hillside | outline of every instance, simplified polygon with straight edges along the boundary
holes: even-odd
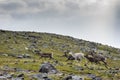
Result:
[[[55,76],[57,75],[47,75],[50,77],[54,79],[55,80],[61,80],[67,75],[73,73],[73,74],[83,76],[89,73],[94,74],[103,78],[103,80],[109,79],[113,78],[115,80],[120,79],[120,75],[119,70],[115,73],[109,73],[111,70],[114,71],[120,67],[120,64],[118,64],[120,61],[120,49],[98,43],[87,41],[81,39],[77,39],[69,36],[65,36],[51,33],[47,33],[29,32],[24,32],[8,31],[0,30],[0,66],[1,66],[0,70],[2,71],[6,65],[10,67],[8,68],[17,68],[34,71],[35,72],[32,72],[28,75],[24,72],[23,72],[25,75],[25,80],[29,80],[29,77],[27,76],[34,74],[38,73],[39,67],[43,62],[48,61],[54,64],[54,61],[56,60],[60,63],[55,67],[62,73],[64,73],[64,75],[56,77]],[[103,53],[104,56],[107,57],[107,61],[108,63],[109,69],[106,69],[102,63],[101,64],[94,64],[88,63],[89,68],[85,67],[84,65],[87,60],[85,59],[84,59],[79,63],[75,61],[72,61],[72,64],[73,65],[68,65],[71,61],[66,61],[66,59],[65,57],[61,57],[64,53],[65,51],[69,51],[67,50],[74,52],[82,52],[86,54],[90,51],[93,50],[94,50],[98,53]],[[39,59],[39,57],[36,52],[53,53],[53,56],[55,60],[52,60],[45,58]],[[29,55],[31,56],[30,60],[29,58],[18,59],[17,57],[20,55]],[[81,67],[85,70],[77,70],[76,67]],[[20,72],[14,72],[15,75],[18,74],[22,73]],[[9,74],[11,74],[11,71],[8,71]],[[84,78],[88,79],[90,78],[86,77]],[[24,62],[26,61],[27,63],[25,64]],[[98,68],[102,70],[97,70]],[[37,62],[32,62],[35,61]],[[89,69],[92,68],[94,69]],[[34,80],[33,78],[32,80]]]

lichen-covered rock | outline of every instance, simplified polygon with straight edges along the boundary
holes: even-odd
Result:
[[[53,73],[54,74],[58,72],[57,70],[52,64],[48,63],[43,63],[40,68],[39,71],[39,72],[44,73]]]

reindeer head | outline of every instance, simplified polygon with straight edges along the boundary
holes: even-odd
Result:
[[[68,53],[71,55],[74,53],[70,52]]]

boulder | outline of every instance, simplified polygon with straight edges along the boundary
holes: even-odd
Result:
[[[53,73],[54,74],[58,72],[54,66],[52,64],[48,63],[43,63],[40,68],[39,71],[39,72],[44,73]]]
[[[4,73],[6,74],[3,74],[0,76],[0,80],[7,80],[12,78],[12,75],[10,74]]]
[[[22,73],[17,76],[18,77],[24,77],[24,74]]]
[[[0,80],[5,80],[8,79],[4,76],[0,76]]]

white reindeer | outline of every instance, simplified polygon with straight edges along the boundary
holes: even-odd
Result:
[[[84,59],[84,53],[75,53],[69,52],[69,54],[73,56],[75,59],[75,60],[79,60],[80,61],[83,57]]]

